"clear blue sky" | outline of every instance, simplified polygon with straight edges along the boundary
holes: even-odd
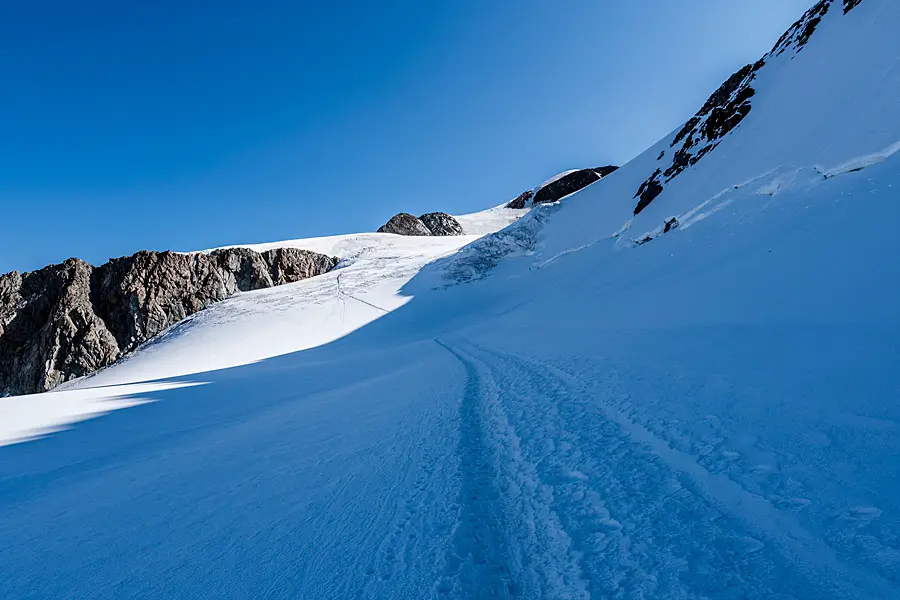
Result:
[[[499,204],[557,171],[591,165],[623,163],[684,121],[733,70],[761,56],[813,0],[569,1],[406,0],[323,2],[276,0],[157,1],[152,2],[34,0],[0,5],[0,219],[0,271],[29,270],[76,255],[95,264],[145,248],[187,250],[230,244],[373,230],[396,212],[468,212]]]

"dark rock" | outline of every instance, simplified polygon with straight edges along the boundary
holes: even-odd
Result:
[[[215,302],[223,300],[238,291],[233,278],[225,277],[214,256],[203,254],[188,254],[142,251],[132,256],[113,259],[95,270],[92,287],[98,313],[116,339],[122,352],[128,352],[173,324]]]
[[[663,191],[663,187],[657,178],[661,175],[661,170],[657,169],[649,178],[642,183],[634,197],[640,199],[633,212],[637,215],[645,208]]]
[[[303,280],[329,271],[337,265],[339,260],[335,258],[309,251],[295,248],[280,248],[266,251],[260,255],[268,266],[273,285],[277,286]]]
[[[680,224],[676,217],[669,217],[664,222],[662,232],[658,229],[653,232],[647,233],[640,237],[641,238],[632,239],[632,242],[637,246],[643,245],[653,240],[660,235],[667,233],[679,227]]]
[[[434,236],[449,236],[462,235],[464,232],[462,227],[454,217],[448,214],[440,212],[434,212],[421,215],[419,219]]]
[[[228,248],[212,252],[211,256],[216,259],[218,266],[224,273],[232,275],[234,282],[226,281],[226,286],[242,291],[250,291],[272,287],[274,284],[269,266],[261,254],[247,248]]]
[[[526,206],[532,199],[534,195],[534,190],[529,190],[522,193],[506,205],[507,208],[516,209],[524,209]]]
[[[407,213],[399,213],[391,218],[388,222],[377,230],[378,233],[390,233],[408,236],[428,236],[432,235],[431,231],[419,219],[412,215]]]
[[[860,4],[861,0],[844,0],[844,8],[843,12],[846,14],[855,7]]]
[[[77,259],[69,259],[63,263],[25,274],[15,272],[0,276],[0,395],[31,393],[50,389],[69,379],[80,376],[112,363],[119,355],[117,343],[93,309],[91,293],[91,265]]]
[[[533,204],[549,203],[557,201],[588,186],[617,169],[614,165],[603,167],[584,169],[572,172],[540,188],[534,195]]]
[[[616,171],[620,167],[613,165],[605,165],[607,166],[598,167],[593,169],[601,178],[607,176],[612,173]]]
[[[592,169],[583,169],[568,174],[554,181],[539,189],[536,193],[533,200],[533,204],[537,204],[554,202],[580,190],[589,185],[599,180],[602,177]]]
[[[617,170],[618,166],[609,165],[595,168],[589,168],[571,172],[550,183],[538,188],[524,192],[506,205],[507,208],[524,209],[529,205],[554,202],[580,190]]]
[[[780,38],[771,52],[755,63],[744,66],[725,81],[707,100],[698,112],[686,122],[674,137],[670,145],[674,150],[671,163],[662,171],[658,170],[643,182],[634,197],[640,199],[634,210],[634,214],[638,214],[663,191],[664,182],[659,179],[662,174],[667,183],[698,162],[711,151],[749,115],[752,109],[752,100],[756,93],[752,85],[756,75],[768,59],[781,54],[790,48],[800,51],[809,40],[834,0],[820,0],[810,9]],[[845,12],[852,8],[862,0],[845,0]],[[662,160],[665,153],[661,153],[656,160]]]
[[[22,394],[46,391],[64,382],[90,373],[110,364],[171,325],[200,310],[235,293],[296,281],[328,271],[337,264],[338,259],[302,250],[282,249],[259,253],[243,248],[216,251],[208,255],[200,253],[140,252],[132,256],[112,260],[97,268],[75,258],[25,275],[15,272],[0,276],[0,395]]]
[[[688,120],[676,136],[670,146],[673,147],[685,139],[687,135],[692,133],[701,120],[702,116],[695,116]]]
[[[748,73],[741,85],[722,105],[717,105],[710,111],[709,116],[703,125],[702,134],[708,140],[715,140],[724,136],[737,126],[750,111],[751,107],[749,100],[755,95],[755,91],[749,84]]]
[[[659,178],[660,174],[664,175],[667,183],[689,167],[694,165],[719,144],[721,139],[737,127],[751,111],[751,99],[756,94],[751,84],[758,70],[766,64],[763,59],[754,64],[747,65],[735,73],[712,94],[697,113],[689,120],[675,136],[670,146],[677,149],[673,154],[671,163],[662,173],[659,169],[642,183],[634,197],[640,199],[633,213],[638,214],[663,192],[663,184]],[[663,158],[662,153],[657,160]]]
[[[770,54],[774,56],[780,55],[792,47],[798,52],[802,50],[812,36],[821,20],[828,12],[833,0],[820,0],[814,6],[805,12],[803,16],[788,29],[781,37],[773,48]],[[845,15],[853,6],[847,8],[848,2],[859,2],[859,0],[845,0]]]

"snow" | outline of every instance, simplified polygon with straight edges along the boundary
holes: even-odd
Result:
[[[509,225],[514,222],[526,213],[528,209],[512,209],[506,208],[506,204],[503,204],[485,211],[464,215],[460,215],[455,217],[460,224],[467,235],[474,235],[479,236],[495,232]]]
[[[352,332],[411,300],[399,290],[427,263],[462,248],[484,234],[503,228],[528,212],[499,207],[457,217],[466,232],[476,232],[472,235],[437,237],[412,237],[378,233],[362,233],[242,245],[259,252],[282,247],[296,247],[342,258],[338,268],[325,275],[271,289],[243,293],[212,306],[175,325],[114,366],[62,386],[52,395],[43,395],[53,400],[37,404],[31,396],[0,402],[0,444],[30,439],[83,419],[131,405],[117,399],[137,392],[124,384],[153,381],[240,366],[326,344]],[[165,391],[171,384],[144,383],[140,390]],[[96,394],[70,391],[97,388]],[[107,388],[116,393],[104,396]]]
[[[845,16],[833,7],[805,49],[774,58],[758,73],[752,112],[714,151],[666,185],[663,193],[635,218],[633,195],[674,133],[616,172],[560,203],[536,207],[503,230],[487,234],[525,212],[496,209],[461,223],[471,236],[433,239],[364,233],[288,243],[342,256],[341,269],[320,278],[237,296],[197,315],[123,362],[62,392],[0,401],[3,440],[33,439],[0,448],[0,597],[109,598],[148,597],[233,598],[900,598],[900,313],[900,239],[889,230],[900,218],[900,156],[893,148],[900,135],[900,41],[889,26],[900,19],[900,5],[889,0],[865,0]],[[75,424],[35,441],[55,403],[99,402],[107,397],[136,405]],[[674,215],[681,226],[663,234],[662,223]],[[95,408],[66,409],[70,420]]]
[[[52,394],[44,394],[38,399],[33,396],[22,396],[5,398],[0,406],[4,418],[0,422],[0,446],[32,440],[62,430],[71,423],[103,415],[114,410],[136,406],[146,401],[140,397],[147,393],[176,389],[194,384],[171,382],[159,382],[94,388],[85,390],[63,391]]]

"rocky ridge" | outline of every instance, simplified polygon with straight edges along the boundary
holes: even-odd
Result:
[[[609,165],[601,167],[584,169],[573,171],[534,189],[525,191],[506,205],[507,208],[518,209],[523,209],[531,205],[555,202],[592,184],[618,169],[618,166]]]
[[[756,92],[752,85],[758,72],[764,67],[767,61],[788,51],[800,52],[810,40],[822,19],[826,14],[835,0],[820,0],[785,32],[769,53],[755,63],[746,65],[736,72],[713,93],[697,113],[689,119],[671,142],[670,147],[674,149],[670,164],[658,168],[643,181],[634,196],[638,201],[633,212],[636,216],[663,192],[664,185],[698,162],[711,151],[751,113],[752,100]],[[856,7],[863,0],[844,0],[844,15]],[[657,160],[662,162],[667,152],[661,152]]]
[[[240,291],[249,291],[294,282],[326,272],[336,266],[339,259],[289,247],[259,253],[246,248],[228,248],[205,254],[143,251],[131,256],[113,259],[98,268],[75,258],[28,273],[13,272],[0,276],[0,396],[42,392],[111,364],[168,327],[197,312]]]

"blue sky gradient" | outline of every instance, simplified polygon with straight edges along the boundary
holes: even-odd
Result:
[[[622,164],[684,121],[731,72],[762,55],[812,0],[721,0],[605,2],[600,0],[493,2],[458,0],[319,3],[247,0],[134,2],[37,0],[0,6],[0,198],[4,233],[0,238],[0,271],[29,270],[76,255],[95,264],[145,248],[187,250],[224,245],[373,230],[398,211],[465,213],[496,205],[561,170],[609,163]]]

